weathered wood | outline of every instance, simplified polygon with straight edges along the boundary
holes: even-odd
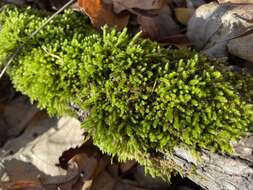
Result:
[[[185,171],[187,177],[202,187],[207,190],[253,190],[253,136],[250,136],[241,140],[233,145],[235,151],[232,156],[221,154],[212,153],[204,149],[201,153],[201,158],[199,161],[193,154],[186,150],[182,148],[175,148],[173,155],[166,158],[174,161],[178,165],[182,167]],[[80,121],[83,121],[87,117],[88,113],[81,110],[77,105],[71,104],[72,109],[76,112]],[[195,172],[192,172],[193,168]]]
[[[183,149],[176,149],[171,159],[172,159],[179,165],[189,170],[193,167],[196,167],[196,173],[192,173],[187,176],[196,183],[201,186],[205,189],[210,190],[249,190],[253,189],[253,136],[243,139],[238,143],[234,145],[235,153],[231,156],[212,153],[208,151],[202,151],[201,158],[201,162],[197,161],[193,155],[189,152]]]

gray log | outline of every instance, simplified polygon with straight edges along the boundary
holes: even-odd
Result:
[[[184,169],[187,177],[203,188],[207,190],[253,190],[253,136],[245,138],[233,145],[235,151],[232,156],[221,154],[217,154],[204,150],[201,153],[201,159],[199,160],[187,150],[180,148],[176,148],[172,156],[168,155],[168,159],[173,161],[179,166]],[[71,108],[76,112],[80,121],[83,121],[87,117],[88,113],[81,110],[77,105],[71,104]],[[191,172],[194,170],[196,172]]]
[[[201,162],[197,161],[195,157],[189,152],[183,149],[175,149],[173,156],[171,157],[177,164],[186,169],[190,173],[190,169],[196,166],[196,173],[190,174],[186,176],[205,189],[210,190],[253,190],[253,136],[243,139],[238,143],[234,145],[235,153],[231,156],[219,154],[212,153],[207,151],[202,151],[201,156]]]

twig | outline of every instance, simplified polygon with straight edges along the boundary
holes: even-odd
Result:
[[[7,63],[3,69],[0,74],[0,80],[12,62],[20,52],[22,49],[23,48],[24,48],[26,43],[28,42],[41,30],[51,21],[60,13],[69,6],[75,2],[75,0],[71,0],[68,2],[63,6],[49,18],[37,29],[33,32],[25,42],[21,44],[11,56],[7,62]]]

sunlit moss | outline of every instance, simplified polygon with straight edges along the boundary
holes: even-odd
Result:
[[[38,107],[47,109],[51,115],[73,114],[70,109],[70,103],[74,103],[83,110],[87,110],[91,113],[82,125],[92,137],[95,144],[99,146],[102,151],[117,157],[121,160],[135,159],[146,167],[147,171],[152,175],[168,178],[173,171],[180,170],[173,162],[167,161],[165,165],[159,166],[162,162],[156,160],[162,155],[172,151],[175,146],[182,146],[192,150],[197,151],[202,148],[214,151],[231,153],[232,149],[230,142],[236,140],[251,131],[253,116],[253,110],[251,102],[252,88],[252,78],[249,74],[233,72],[223,63],[212,61],[197,53],[186,50],[175,50],[162,48],[157,44],[149,40],[142,39],[137,35],[132,38],[128,35],[127,30],[120,32],[106,28],[100,33],[91,28],[86,18],[77,13],[70,11],[66,11],[35,36],[21,52],[8,71],[17,90],[29,96],[32,101],[38,102]],[[0,12],[1,31],[0,36],[0,59],[3,60],[16,49],[18,45],[26,40],[29,34],[41,25],[47,14],[40,14],[30,9],[19,11],[14,8]]]

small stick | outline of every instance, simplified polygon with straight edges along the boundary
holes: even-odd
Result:
[[[30,41],[38,32],[42,29],[51,21],[60,13],[69,6],[73,3],[75,2],[75,0],[71,0],[68,2],[63,6],[49,18],[37,29],[31,34],[27,40],[27,41],[20,45],[12,55],[3,69],[0,74],[0,79],[2,78],[7,69],[10,65],[12,62],[20,52],[22,49],[23,48],[24,48],[26,43]]]

